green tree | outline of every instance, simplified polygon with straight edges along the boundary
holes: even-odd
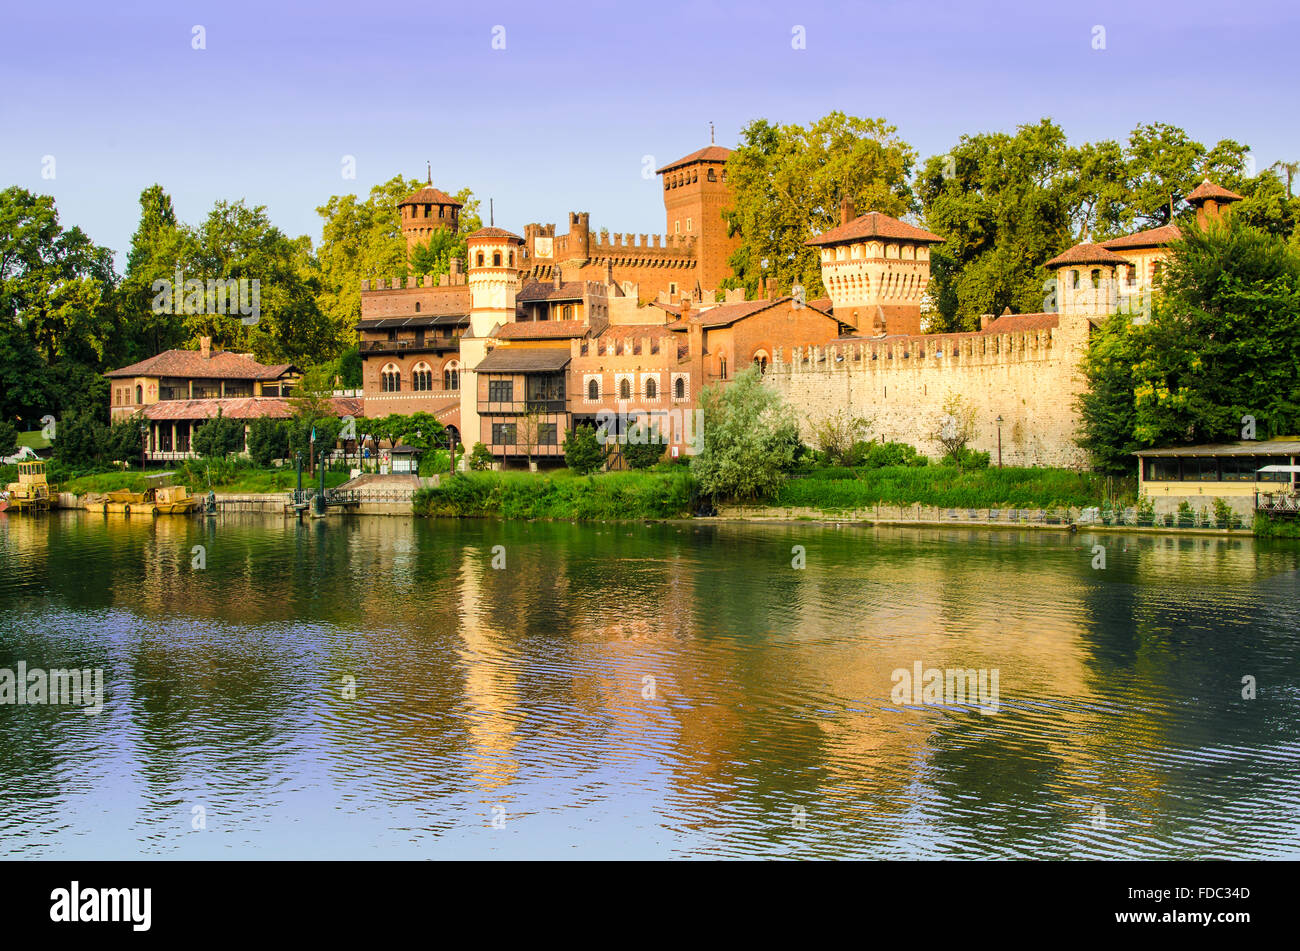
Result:
[[[247,441],[250,458],[258,467],[269,468],[275,460],[287,458],[289,454],[288,426],[285,421],[269,417],[258,417],[250,423]]]
[[[223,459],[233,453],[243,451],[245,438],[244,425],[241,421],[224,416],[219,407],[217,416],[209,419],[195,430],[191,438],[191,449],[202,457]]]
[[[475,471],[484,471],[491,468],[494,459],[488,447],[483,442],[475,442],[469,457],[469,468]],[[566,439],[566,463],[568,445]]]
[[[751,295],[759,290],[765,278],[773,278],[784,292],[801,283],[809,300],[823,294],[817,249],[806,246],[807,239],[839,224],[840,199],[851,198],[859,214],[874,210],[898,217],[914,209],[909,179],[917,155],[885,120],[853,117],[835,111],[807,126],[779,126],[762,119],[749,123],[742,132],[742,144],[728,158],[727,173],[734,198],[733,206],[725,215],[731,234],[739,234],[742,242],[730,260],[735,277],[723,282],[730,287],[745,287]]]
[[[141,428],[141,420],[134,416],[111,424],[107,432],[104,451],[107,458],[119,462],[131,462],[141,460],[144,438]]]
[[[578,425],[568,431],[563,445],[566,464],[570,469],[584,475],[594,472],[603,465],[606,457],[606,450],[599,442],[595,429],[588,425]]]
[[[652,427],[643,421],[638,420],[629,430],[624,443],[621,448],[624,458],[631,469],[638,470],[648,468],[663,459],[665,447],[658,427]]]
[[[0,457],[13,456],[17,451],[19,434],[17,429],[10,421],[0,419]]]
[[[108,437],[107,429],[91,412],[84,411],[66,416],[59,421],[53,443],[53,454],[55,459],[66,467],[76,469],[94,466],[104,459]]]
[[[1090,450],[1100,468],[1131,473],[1135,463],[1131,453],[1138,448],[1239,440],[1245,415],[1254,418],[1259,436],[1287,434],[1300,430],[1300,257],[1281,237],[1258,230],[1232,216],[1227,224],[1204,229],[1185,225],[1182,239],[1175,245],[1149,324],[1125,327],[1125,316],[1114,315],[1090,341],[1083,368],[1090,387],[1079,400],[1083,427],[1079,443]]]
[[[701,391],[700,401],[704,422],[703,449],[691,460],[691,469],[702,494],[713,499],[757,499],[774,493],[784,479],[784,472],[791,466],[798,439],[793,413],[774,390],[762,386],[758,368],[751,367],[736,376],[732,383],[708,385]]]
[[[171,198],[160,185],[154,184],[143,190],[138,200],[142,213],[127,256],[126,274],[118,289],[117,304],[124,326],[131,330],[125,336],[122,358],[127,364],[182,345],[189,339],[184,324],[184,308],[153,306],[158,296],[155,281],[174,283],[176,272],[187,266],[193,253],[191,236],[178,222]]]

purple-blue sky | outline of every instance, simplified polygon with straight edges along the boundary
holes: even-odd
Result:
[[[55,195],[64,225],[76,224],[123,256],[138,220],[138,194],[156,180],[172,195],[181,220],[196,222],[221,198],[264,204],[281,230],[320,238],[318,207],[333,194],[358,193],[399,173],[421,177],[432,160],[435,184],[450,192],[469,185],[481,199],[495,198],[497,224],[519,231],[529,221],[556,222],[563,233],[569,210],[590,210],[593,228],[654,233],[665,228],[658,180],[640,176],[644,155],[661,165],[707,144],[712,120],[720,144],[735,146],[743,124],[756,117],[801,124],[835,109],[889,120],[923,157],[947,150],[962,133],[1003,130],[1050,115],[1077,141],[1125,137],[1137,122],[1169,121],[1207,144],[1229,136],[1252,146],[1257,167],[1300,159],[1296,69],[1300,6],[1283,0],[1231,4],[1164,0],[1074,3],[1038,2],[687,3],[285,3],[226,0],[212,3],[132,2],[10,4],[0,16],[0,182]],[[206,50],[192,50],[192,26],[206,30]],[[341,175],[345,155],[356,156],[356,180]],[[805,27],[806,49],[791,48],[794,26]],[[45,155],[55,157],[55,179],[40,176]],[[1106,49],[1092,49],[1095,26],[1105,27]],[[496,25],[505,27],[505,50],[491,48]]]

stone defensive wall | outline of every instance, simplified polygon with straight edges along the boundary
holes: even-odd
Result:
[[[968,447],[991,453],[991,464],[998,464],[999,415],[1004,465],[1067,467],[1085,466],[1087,456],[1075,443],[1079,420],[1076,400],[1085,385],[1079,370],[1080,341],[1060,327],[999,333],[936,334],[849,342],[775,352],[763,382],[780,393],[796,411],[805,442],[817,421],[842,408],[872,420],[872,439],[909,443],[925,454],[936,456],[942,450],[934,438],[944,415],[944,400],[957,393],[975,410],[976,434]]]

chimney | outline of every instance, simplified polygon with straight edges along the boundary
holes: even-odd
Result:
[[[984,333],[994,319],[994,315],[990,314],[984,314],[980,316],[980,331]]]
[[[557,265],[553,269],[554,281],[554,287],[557,291],[561,288],[562,282],[561,268]]]
[[[612,260],[607,259],[605,267],[605,285],[613,285],[614,283],[612,268]]]
[[[856,217],[854,205],[852,199],[846,196],[841,199],[840,208],[840,225],[846,224]]]
[[[200,351],[202,359],[209,359],[211,356],[211,336],[205,336],[200,338]]]
[[[690,296],[685,294],[681,296],[680,305],[681,318],[685,320],[689,319],[691,311],[692,300]]]
[[[776,291],[776,285],[775,278],[768,277],[763,279],[763,299],[771,301],[775,299]]]

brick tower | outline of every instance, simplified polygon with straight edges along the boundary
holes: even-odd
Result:
[[[427,185],[399,202],[402,232],[407,242],[408,258],[416,245],[427,242],[435,229],[447,229],[455,233],[458,229],[458,218],[462,203],[431,185],[431,166],[428,172]]]
[[[695,278],[702,287],[712,289],[720,287],[723,280],[733,274],[727,259],[740,243],[739,236],[729,237],[722,212],[731,207],[731,192],[727,179],[726,162],[732,150],[716,145],[710,145],[657,170],[663,181],[667,235],[696,239],[698,269]]]

